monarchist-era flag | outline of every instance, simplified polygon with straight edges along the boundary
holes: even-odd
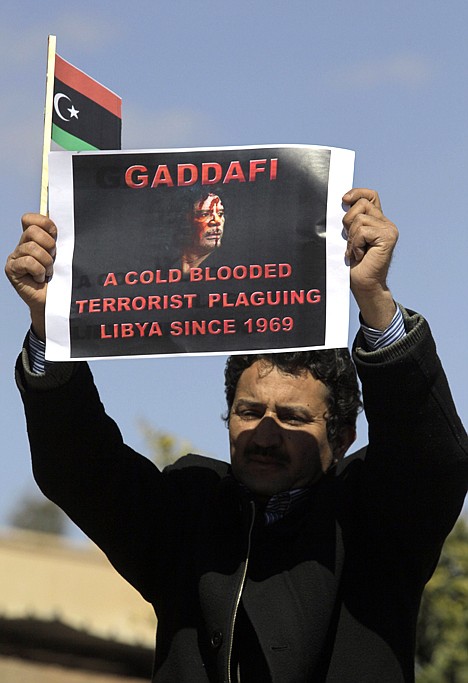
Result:
[[[55,60],[52,129],[51,136],[53,141],[66,150],[72,151],[95,150],[116,150],[121,148],[121,98],[117,95],[56,54]]]

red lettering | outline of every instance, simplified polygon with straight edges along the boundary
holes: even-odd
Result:
[[[208,332],[211,334],[217,334],[221,333],[221,322],[218,320],[210,320],[208,324]]]
[[[314,289],[312,289],[307,292],[306,296],[307,302],[313,304],[318,303],[320,302],[321,298],[320,290]]]
[[[85,306],[88,302],[88,300],[80,300],[75,302],[75,303],[78,307],[78,314],[80,314],[84,312],[85,308]]]
[[[217,335],[222,333],[225,334],[231,334],[236,332],[236,322],[234,319],[220,320],[214,319],[216,320],[203,320],[173,321],[170,326],[170,333],[172,336],[189,335],[203,335],[210,334]]]
[[[177,186],[187,186],[194,185],[201,178],[202,185],[213,185],[221,182],[223,174],[223,166],[217,162],[203,162],[200,169],[195,163],[177,164]],[[278,167],[278,159],[249,159],[249,169],[247,178],[240,161],[236,160],[230,163],[221,183],[227,184],[233,181],[242,182],[255,182],[258,174],[267,173],[269,164],[269,179],[273,181],[277,179]],[[137,164],[129,167],[125,172],[125,184],[132,189],[138,189],[147,187],[149,183],[148,170],[146,166]],[[161,185],[171,187],[175,184],[167,164],[157,165],[150,188],[156,188]]]
[[[148,185],[148,176],[147,174],[148,170],[145,166],[139,165],[135,165],[130,167],[126,170],[125,177],[125,182],[128,187],[135,189],[145,187]],[[144,175],[138,175],[134,179],[134,173],[138,173],[136,172],[140,172]]]
[[[217,278],[216,274],[214,275],[210,274],[210,269],[207,267],[203,269],[201,268],[190,268],[190,281],[199,281],[204,279],[206,281],[215,281]],[[196,271],[193,278],[192,277],[192,271]]]
[[[110,285],[118,286],[117,285],[117,280],[115,274],[112,272],[107,275],[103,285],[104,287]]]
[[[191,309],[193,307],[193,303],[196,298],[197,298],[197,294],[183,294],[184,298],[187,302],[187,308]]]
[[[175,186],[167,165],[159,165],[156,171],[151,187],[152,188],[158,187],[160,185],[165,185],[169,187]]]
[[[223,184],[227,184],[233,180],[236,180],[240,182],[246,182],[245,176],[239,161],[232,161],[229,166],[223,181]]]
[[[249,169],[249,182],[252,182],[256,180],[256,176],[258,173],[265,172],[265,165],[267,161],[266,159],[262,159],[258,160],[250,160]],[[263,163],[263,167],[259,166]]]
[[[132,310],[131,309],[130,302],[130,298],[128,297],[119,297],[117,301],[117,307],[119,312],[123,310],[128,311]]]
[[[135,335],[132,323],[122,323],[121,326],[121,335],[123,338],[127,337],[131,337],[135,336]]]
[[[233,319],[226,319],[225,321],[224,319],[223,332],[225,334],[232,334],[236,332],[236,321]]]
[[[168,281],[171,283],[180,281],[182,277],[182,271],[179,269],[169,269],[168,276]]]
[[[158,336],[162,336],[162,331],[158,322],[153,322],[151,325],[148,335],[148,336],[152,336],[156,335]]]
[[[262,267],[259,265],[255,265],[255,264],[250,266],[249,271],[249,277],[252,279],[257,279],[262,277]]]
[[[185,335],[191,334],[195,335],[197,334],[206,335],[206,321],[204,320],[200,321],[195,320],[191,321],[185,321]]]
[[[155,274],[155,282],[159,284],[160,283],[166,283],[167,281],[167,279],[163,278],[161,275],[161,271],[159,270],[157,270]]]
[[[148,322],[142,323],[137,322],[136,321],[135,326],[139,332],[141,337],[145,336],[145,330],[149,323]]]
[[[241,279],[245,279],[247,276],[247,267],[242,265],[237,265],[239,266],[235,266],[232,273],[234,278],[239,280]]]
[[[270,180],[276,180],[277,176],[277,170],[278,160],[279,159],[275,158],[270,160]]]
[[[103,301],[103,312],[108,312],[108,311],[112,312],[116,312],[116,308],[115,304],[116,300],[113,298],[104,298]]]
[[[154,280],[154,273],[151,271],[146,270],[148,271],[145,271],[141,272],[139,279],[140,283],[145,284],[151,284]]]
[[[217,276],[219,280],[226,280],[231,279],[232,271],[230,267],[228,266],[222,266],[218,269],[217,274]]]
[[[201,281],[203,278],[203,273],[201,268],[197,267],[194,267],[190,268],[190,281]]]
[[[221,294],[219,293],[209,293],[208,296],[208,307],[211,308],[213,307],[221,301]]]
[[[172,321],[170,327],[170,334],[174,336],[179,336],[184,333],[183,332],[182,322],[178,321]]]
[[[146,307],[146,301],[145,297],[139,296],[136,297],[132,299],[132,309],[135,310],[144,310]]]
[[[100,304],[100,299],[93,299],[89,300],[89,312],[92,313],[100,312],[101,309]]]
[[[192,185],[196,183],[198,179],[198,168],[193,164],[189,163],[187,164],[178,164],[177,171],[177,182],[178,186],[188,186]],[[186,179],[185,175],[188,170],[189,174]]]
[[[253,306],[260,306],[265,304],[265,296],[263,292],[260,292],[256,291],[258,292],[253,292],[250,296],[250,304]],[[238,301],[235,305],[239,305]],[[248,306],[248,303],[244,304]]]
[[[249,300],[246,293],[244,292],[240,292],[237,296],[235,304],[231,303],[229,304],[227,301],[228,294],[223,294],[223,306],[241,306],[239,305],[248,306],[249,304]]]
[[[207,185],[219,183],[221,179],[222,175],[222,168],[220,164],[215,162],[210,163],[202,163],[202,176],[201,180],[202,184],[209,184]],[[214,169],[214,173],[213,177],[210,177],[210,171]]]

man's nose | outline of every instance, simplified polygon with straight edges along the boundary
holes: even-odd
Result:
[[[218,213],[214,211],[211,215],[210,223],[215,223],[216,225],[220,225],[221,223],[221,217]]]
[[[274,417],[265,415],[262,418],[256,427],[254,432],[253,439],[258,446],[265,447],[278,446],[282,440],[282,432],[280,426]]]

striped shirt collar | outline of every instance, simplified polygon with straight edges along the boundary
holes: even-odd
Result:
[[[264,520],[266,527],[282,519],[297,507],[298,503],[310,494],[310,488],[298,488],[278,493],[272,496],[268,501],[266,505],[263,509]],[[243,484],[238,482],[239,487],[251,498],[253,498],[252,492]]]
[[[270,525],[282,519],[294,509],[300,501],[304,499],[309,494],[310,490],[309,488],[299,488],[278,493],[272,496],[269,500],[264,510],[264,515],[265,525]]]

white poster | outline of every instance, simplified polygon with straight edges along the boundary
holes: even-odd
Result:
[[[354,154],[351,150],[305,145],[262,146],[76,153],[54,152],[50,154],[50,215],[59,229],[54,276],[48,286],[46,313],[47,338],[46,357],[51,361],[121,357],[254,352],[345,347],[348,341],[349,273],[344,259],[345,245],[342,235],[342,195],[352,187]]]

